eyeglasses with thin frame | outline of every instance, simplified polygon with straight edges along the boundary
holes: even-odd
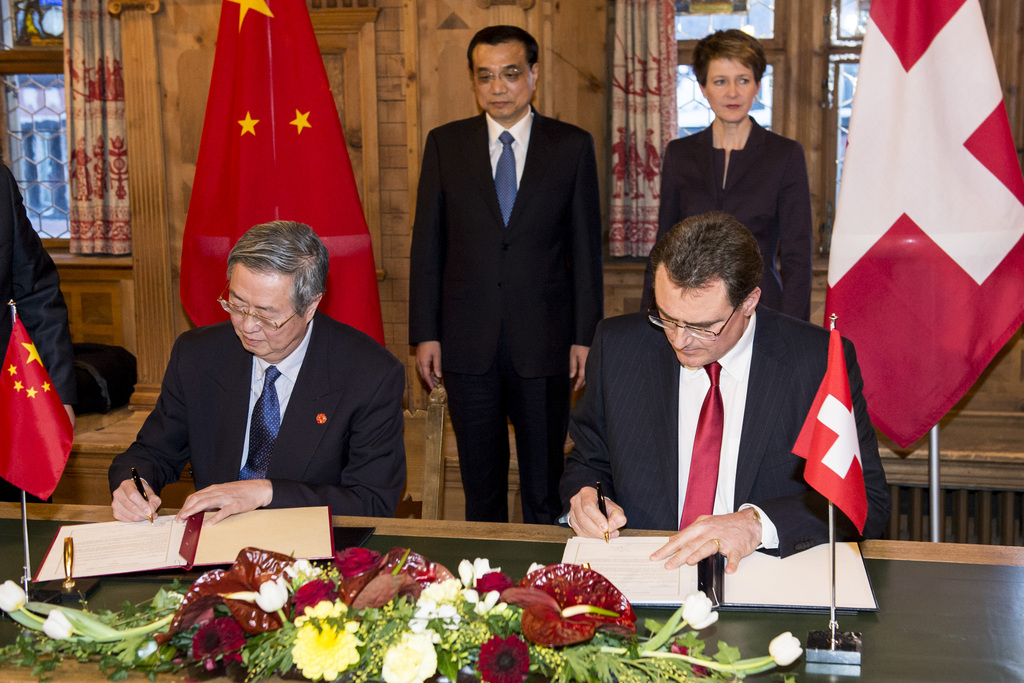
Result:
[[[227,285],[224,290],[218,297],[217,301],[225,311],[234,316],[250,316],[259,328],[271,328],[275,331],[279,330],[299,313],[297,311],[284,320],[280,322],[270,319],[254,311],[251,311],[243,307],[232,304],[223,298],[224,294],[227,290]]]
[[[662,318],[658,314],[660,312],[656,304],[652,304],[648,311],[648,318],[655,325],[668,331],[674,332],[682,328],[688,334],[698,339],[709,341],[715,341],[722,333],[735,313],[739,306],[734,307],[730,314],[717,332],[702,328],[696,327],[669,319]]]
[[[487,85],[493,83],[496,78],[499,78],[507,84],[511,84],[517,82],[524,72],[517,67],[506,67],[498,74],[488,71],[483,71],[474,73],[474,79],[477,84],[482,85]]]

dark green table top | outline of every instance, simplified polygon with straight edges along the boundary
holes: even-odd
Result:
[[[865,562],[880,606],[879,612],[839,616],[840,629],[863,633],[864,651],[860,679],[866,681],[1024,681],[1024,567],[878,559],[869,559]],[[374,534],[365,546],[383,552],[395,546],[408,547],[456,572],[460,559],[485,558],[515,579],[522,577],[532,562],[550,563],[559,561],[564,544],[547,540],[489,540],[385,534]],[[828,615],[761,612],[723,612],[717,624],[702,633],[712,651],[719,639],[739,647],[746,657],[766,653],[769,640],[783,631],[790,631],[804,643],[809,630],[827,629]],[[105,579],[90,605],[113,608],[126,599],[136,601],[150,597],[156,588],[152,579]],[[20,578],[23,559],[19,521],[0,519],[0,580]],[[31,561],[38,565],[59,524],[51,521],[30,522]],[[803,659],[793,667],[801,681],[840,681],[844,678],[809,671]],[[0,624],[0,642],[10,642],[16,633],[14,624],[5,617]],[[638,610],[639,616],[667,617],[667,611]]]

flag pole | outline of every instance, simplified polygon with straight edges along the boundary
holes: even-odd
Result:
[[[811,673],[824,673],[836,675],[859,675],[862,651],[862,634],[858,632],[839,632],[836,611],[836,536],[834,504],[830,498],[828,504],[830,597],[830,618],[828,631],[814,630],[808,632],[806,644],[806,672]],[[837,315],[833,313],[830,317],[830,330],[835,330]]]
[[[24,556],[24,562],[22,582],[22,586],[27,595],[29,591],[29,584],[31,573],[31,567],[29,545],[27,522],[27,503],[25,490],[21,488],[21,508]],[[16,304],[13,299],[8,302],[11,312],[12,330],[17,320]]]
[[[939,474],[940,463],[939,438],[939,425],[935,424],[929,431],[929,494],[931,542],[936,543],[940,542],[940,501]]]

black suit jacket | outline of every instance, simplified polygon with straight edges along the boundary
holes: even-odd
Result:
[[[559,486],[566,511],[569,498],[582,488],[601,480],[605,495],[624,508],[630,528],[673,530],[678,528],[678,409],[679,363],[662,330],[651,325],[641,313],[607,319],[600,325],[587,362],[587,390],[573,411],[569,430],[575,444]],[[803,481],[803,460],[791,452],[827,368],[828,331],[759,306],[757,315],[735,486],[735,506],[750,502],[762,508],[777,526],[782,556],[828,541],[827,502]],[[863,384],[853,345],[843,339],[857,424],[869,509],[863,537],[876,538],[883,533],[891,505],[876,438],[862,392]],[[843,538],[859,538],[854,526],[838,511],[837,526]]]
[[[758,241],[764,263],[760,303],[802,320],[809,320],[812,276],[812,232],[809,187],[803,148],[798,142],[767,131],[752,119],[752,127],[744,149],[731,153],[725,189],[721,188],[721,176],[715,172],[712,127],[690,136],[670,141],[664,153],[660,194],[658,239],[682,219],[714,210],[721,210],[731,215],[748,228]],[[653,281],[649,266],[645,284],[644,311],[649,303]]]
[[[488,151],[487,123],[484,114],[438,127],[428,134],[420,177],[411,253],[410,294],[410,343],[441,341],[443,369],[468,374],[483,374],[491,367],[502,334],[516,371],[525,378],[568,374],[569,348],[572,344],[589,346],[603,311],[600,204],[593,141],[590,134],[574,126],[534,113],[525,167],[508,227],[502,223]]]
[[[0,165],[0,303],[0,348],[6,351],[12,328],[11,316],[7,302],[13,299],[17,305],[19,317],[25,326],[63,403],[72,405],[77,401],[72,346],[66,305],[61,292],[58,272],[27,217],[21,194],[12,173],[6,166]]]
[[[334,515],[393,516],[406,477],[401,400],[404,390],[404,369],[401,363],[369,336],[317,312],[304,360],[281,424],[267,476],[273,484],[273,499],[269,507],[329,506]],[[129,449],[112,460],[108,480],[112,491],[129,477],[133,465],[157,492],[177,480],[186,463],[190,462],[197,489],[238,479],[247,420],[253,356],[243,348],[229,321],[187,331],[176,339],[157,404]]]

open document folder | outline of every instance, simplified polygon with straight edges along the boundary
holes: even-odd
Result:
[[[175,522],[173,515],[159,516],[152,525],[148,520],[132,523],[114,522],[61,526],[33,581],[61,580],[65,579],[64,556],[64,538],[72,538],[74,551],[73,575],[77,578],[197,566],[232,564],[241,549],[251,546],[300,558],[321,559],[334,557],[331,516],[328,506],[300,508],[261,509],[231,516],[213,525],[203,526],[203,514],[192,515],[186,523]]]
[[[649,556],[668,541],[668,537],[618,537],[607,543],[603,540],[577,537],[567,540],[562,562],[576,564],[586,563],[609,580],[635,605],[662,606],[679,606],[688,594],[701,590],[721,609],[758,609],[784,611],[828,610],[831,602],[831,584],[827,543],[784,558],[756,552],[742,559],[736,573],[727,576],[723,571],[724,563],[707,560],[696,566],[684,565],[675,570],[665,570],[664,561],[651,562]],[[878,607],[866,571],[858,543],[837,543],[836,548],[836,608],[847,611],[877,611]]]

